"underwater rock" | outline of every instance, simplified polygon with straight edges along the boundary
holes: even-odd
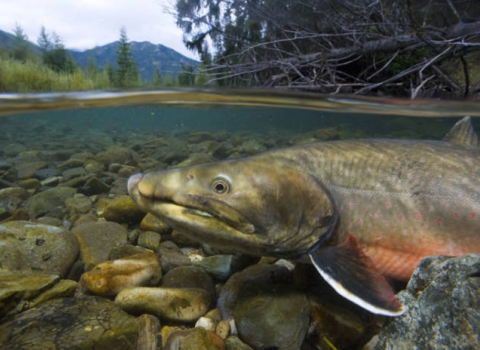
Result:
[[[374,348],[375,350],[388,349],[480,349],[480,254],[470,254],[454,258],[442,256],[431,256],[422,260],[414,272],[406,290],[398,294],[399,300],[405,304],[407,309],[404,315],[389,319],[386,325],[378,336],[378,341]]]
[[[180,330],[176,330],[169,334],[168,338],[163,350],[176,350],[181,349],[190,350],[225,350],[226,348],[224,341],[217,335],[214,332],[206,330],[202,328],[192,328],[194,329]]]
[[[231,255],[214,255],[212,256],[206,257],[196,263],[196,265],[201,267],[215,278],[222,280],[226,280],[230,276],[231,272],[231,267],[233,256]]]
[[[129,243],[125,243],[123,244],[119,244],[115,246],[115,247],[111,249],[108,256],[109,260],[114,260],[121,259],[137,254],[141,254],[148,253],[150,252],[146,249],[142,247],[136,246]]]
[[[202,153],[191,153],[188,158],[177,164],[178,167],[189,166],[199,164],[207,163],[215,161],[214,157],[208,154]]]
[[[110,200],[104,209],[102,215],[106,220],[121,223],[137,223],[141,221],[145,215],[145,213],[139,209],[130,196],[126,195],[120,195]]]
[[[200,267],[194,266],[181,266],[173,269],[166,273],[161,282],[161,286],[167,288],[192,288],[205,290],[212,304],[215,299],[216,293],[214,284],[212,279],[206,271]]]
[[[0,221],[4,220],[12,216],[19,206],[24,200],[30,196],[29,192],[25,189],[20,187],[8,187],[0,190]]]
[[[47,163],[43,161],[36,161],[32,162],[28,161],[27,162],[18,164],[15,167],[17,171],[17,178],[20,179],[25,179],[34,177],[34,174],[41,169],[48,167],[48,163]]]
[[[160,235],[167,234],[171,233],[172,229],[165,223],[160,219],[156,217],[150,213],[147,213],[140,223],[140,227],[142,230],[149,231],[153,231],[159,233]]]
[[[76,158],[72,156],[73,157],[57,165],[57,169],[62,170],[80,167],[83,166],[84,162],[84,159],[81,157]],[[93,157],[93,154],[90,155]]]
[[[240,153],[243,153],[247,155],[254,155],[263,152],[264,152],[268,149],[262,144],[256,140],[247,140],[238,149]]]
[[[44,274],[35,274],[23,272],[11,271],[0,269],[0,318],[10,313],[17,307],[17,313],[27,308],[26,305],[45,290],[51,287],[61,279],[58,275]]]
[[[46,169],[41,169],[36,171],[32,176],[39,180],[44,180],[50,177],[57,177],[62,175],[62,174],[59,170],[52,168],[44,168]]]
[[[159,233],[152,231],[141,231],[138,237],[137,241],[137,245],[151,250],[156,251],[160,245],[161,237]]]
[[[105,349],[128,350],[135,349],[138,335],[138,328],[135,318],[122,311],[116,304],[103,298],[88,296],[83,296],[79,298],[61,298],[48,301],[34,308],[21,313],[4,323],[0,325],[0,343],[4,349],[26,349],[33,350],[56,349]]]
[[[315,300],[310,300],[311,312],[311,322],[310,331],[307,338],[307,343],[321,349],[330,343],[334,345],[337,349],[343,349],[354,348],[359,345],[365,333],[365,326],[359,316],[355,313],[347,309],[328,303]]]
[[[317,141],[319,140],[323,141],[332,140],[336,140],[340,138],[340,136],[338,128],[330,127],[326,128],[324,128],[313,131],[313,137],[317,139]]]
[[[100,176],[105,169],[105,168],[104,164],[94,159],[89,159],[85,161],[84,166],[85,171],[89,174],[94,174]]]
[[[126,243],[127,239],[127,230],[119,224],[114,222],[89,222],[76,226],[72,229],[72,233],[76,235],[79,243],[81,257],[85,265],[85,271],[88,271],[92,269],[100,263],[107,261],[110,250],[118,244]]]
[[[12,143],[2,147],[2,150],[5,156],[9,157],[13,157],[17,155],[22,152],[23,152],[27,150],[27,147],[20,143]]]
[[[223,286],[217,302],[217,306],[221,311],[223,319],[228,320],[232,319],[234,316],[234,311],[239,298],[243,290],[252,287],[256,288],[263,285],[280,284],[291,282],[291,276],[290,272],[287,268],[277,265],[257,264],[248,267],[243,270],[232,275]]]
[[[134,151],[122,146],[110,146],[107,150],[103,152],[99,152],[96,156],[97,160],[107,165],[114,163],[136,166],[140,158],[138,154]]]
[[[123,310],[134,315],[139,315],[145,313],[153,314],[163,320],[183,322],[191,322],[196,320],[207,312],[210,302],[209,297],[205,290],[197,288],[174,288],[152,287],[136,287],[122,290],[115,298],[115,303],[119,305]]]
[[[158,335],[160,331],[160,320],[156,317],[152,315],[144,314],[136,319],[138,325],[139,331],[136,350],[152,350],[161,349],[160,337]]]
[[[95,195],[95,194],[108,193],[112,187],[107,184],[95,176],[88,178],[86,181],[79,190],[79,192],[84,194],[88,196]]]
[[[157,251],[161,261],[162,265],[162,270],[166,273],[175,268],[184,266],[188,266],[192,265],[192,261],[186,256],[182,254],[178,247],[173,248],[169,245],[176,245],[172,242],[165,242],[160,244],[160,246]]]
[[[55,274],[65,276],[69,268],[75,260],[78,254],[79,249],[77,240],[73,234],[64,228],[25,221],[10,221],[0,225],[0,266],[7,269],[14,270],[33,270],[44,273]]]
[[[254,348],[264,349],[269,348],[275,348],[279,350],[289,350],[300,349],[306,335],[309,326],[310,308],[306,296],[292,288],[291,283],[277,283],[267,284],[253,285],[249,284],[248,288],[243,288],[236,303],[234,313],[234,319],[240,338],[246,343]]]
[[[112,296],[117,295],[123,289],[141,286],[153,286],[157,285],[161,278],[162,274],[160,263],[156,255],[152,253],[142,253],[119,259],[107,261],[99,264],[93,269],[84,273],[81,278],[80,283],[89,290],[95,294],[102,296]]]
[[[192,143],[199,143],[201,142],[214,140],[216,139],[216,135],[210,132],[202,131],[197,132],[189,133],[186,137],[187,142]]]
[[[78,167],[74,168],[71,168],[66,170],[62,172],[62,176],[68,181],[69,180],[87,175],[87,172],[84,167]]]
[[[26,205],[26,209],[29,214],[31,218],[37,218],[38,216],[47,214],[51,211],[58,207],[63,207],[66,199],[74,196],[74,194],[78,191],[74,188],[66,187],[55,187],[39,193],[34,195],[28,200]]]
[[[91,199],[85,195],[80,193],[76,193],[73,197],[66,199],[65,204],[66,208],[70,209],[70,218],[74,216],[77,217],[81,215],[81,214],[85,214],[89,212],[93,208],[93,204]]]
[[[226,339],[226,350],[253,350],[252,348],[243,342],[237,337],[235,336],[231,336]]]

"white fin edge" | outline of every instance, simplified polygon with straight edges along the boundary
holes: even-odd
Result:
[[[369,303],[345,289],[342,284],[339,283],[335,280],[328,274],[321,269],[315,262],[313,258],[309,255],[312,262],[315,267],[325,281],[339,294],[343,297],[352,302],[372,313],[387,316],[400,316],[406,311],[404,307],[398,311],[393,311],[380,308]]]

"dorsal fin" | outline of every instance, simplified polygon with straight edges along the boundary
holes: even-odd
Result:
[[[475,147],[479,146],[479,143],[477,135],[474,130],[472,125],[470,116],[466,116],[456,123],[452,128],[445,136],[442,141],[450,142],[462,146],[471,146]]]

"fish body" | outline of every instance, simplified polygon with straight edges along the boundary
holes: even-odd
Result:
[[[425,256],[439,254],[453,256],[480,251],[480,148],[470,120],[467,116],[456,124],[444,141],[362,140],[323,142],[281,149],[239,160],[231,160],[132,176],[129,180],[129,193],[140,208],[161,218],[171,226],[199,240],[222,248],[250,254],[295,258],[308,254],[317,270],[340,294],[373,312],[388,315],[400,315],[404,310],[383,276],[408,280],[419,261]]]

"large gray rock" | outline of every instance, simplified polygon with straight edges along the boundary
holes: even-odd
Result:
[[[134,317],[127,314],[111,301],[101,298],[84,296],[80,298],[65,298],[55,299],[44,303],[30,310],[21,313],[15,316],[10,320],[0,325],[0,344],[2,349],[27,349],[31,350],[56,349],[109,349],[124,350],[136,349],[136,343],[138,335],[138,327]]]
[[[0,225],[0,267],[12,270],[33,270],[45,273],[65,276],[68,270],[75,260],[79,251],[77,239],[73,234],[64,228],[25,221],[11,221]]]
[[[471,254],[455,258],[439,256],[433,256],[423,259],[415,271],[405,291],[399,292],[399,298],[408,308],[403,316],[391,319],[379,335],[375,350],[392,349],[434,349],[439,350],[446,349],[480,349],[480,254]]]

